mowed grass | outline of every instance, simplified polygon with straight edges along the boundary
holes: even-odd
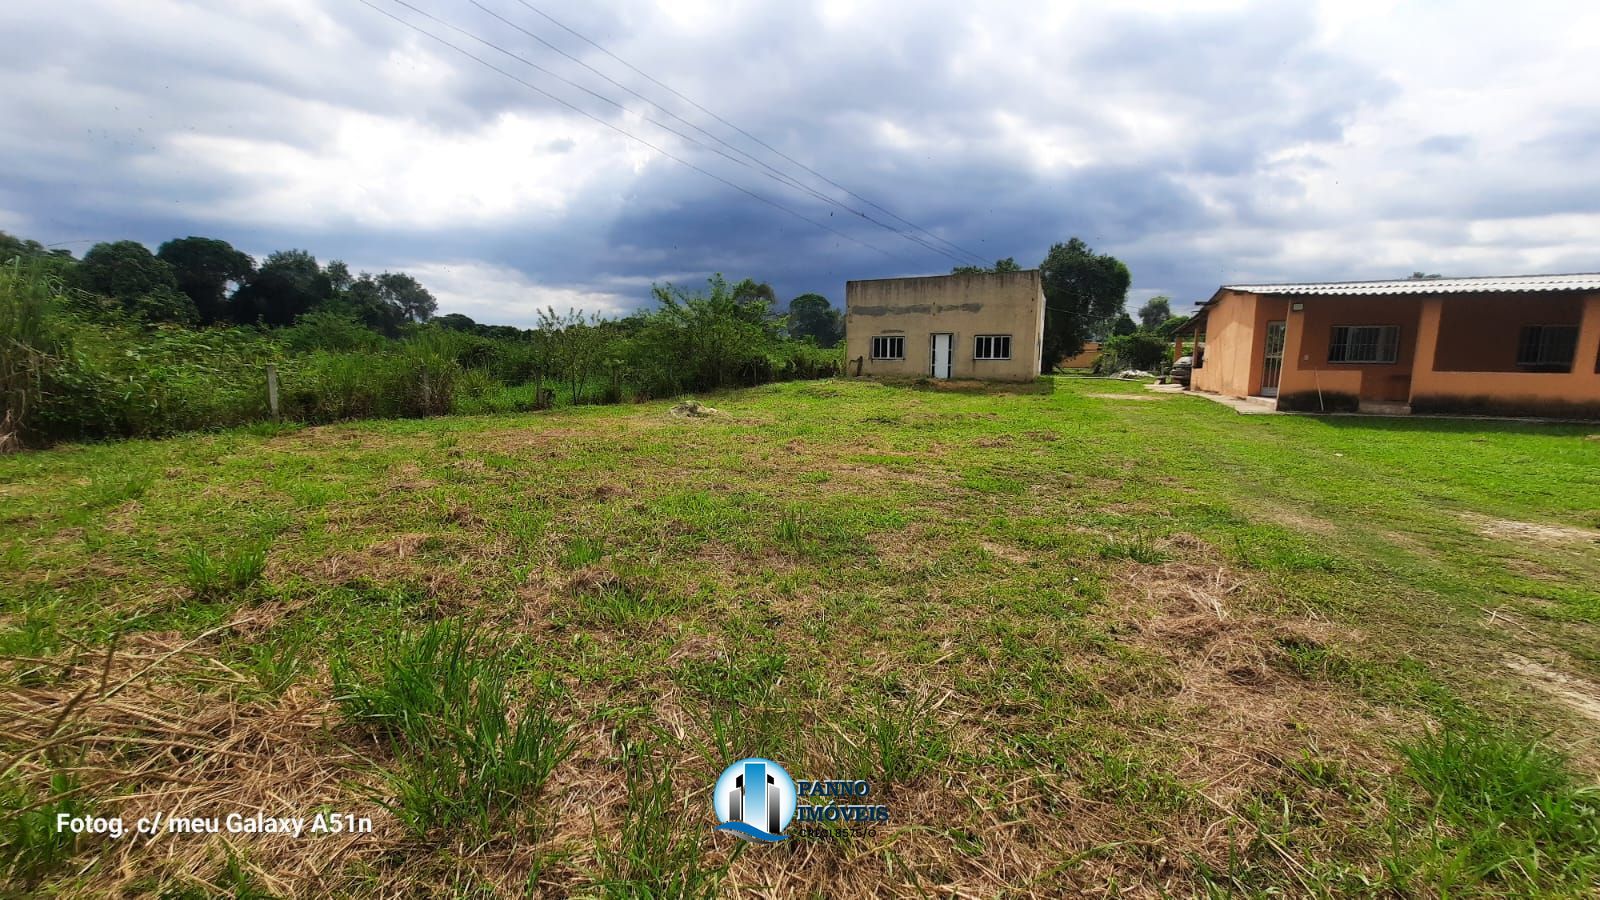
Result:
[[[0,457],[0,759],[0,873],[19,891],[228,895],[948,896],[953,895],[1588,895],[1600,874],[1600,721],[1600,426],[1242,415],[1195,397],[1152,396],[1137,385],[1062,377],[1012,389],[798,382],[711,397],[720,415],[680,419],[664,403],[513,415],[258,429]],[[755,848],[713,832],[710,785],[726,764],[749,754],[776,758],[798,779],[868,779],[891,821]],[[371,833],[310,836],[166,835],[154,839],[56,833],[55,813],[143,816],[349,813],[372,820]]]

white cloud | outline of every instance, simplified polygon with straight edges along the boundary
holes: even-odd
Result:
[[[440,314],[461,313],[483,324],[508,324],[531,328],[540,310],[553,306],[559,314],[571,310],[611,317],[625,314],[639,303],[636,297],[571,287],[540,284],[516,269],[469,260],[449,261],[403,261],[370,269],[407,271],[428,287],[438,301]]]
[[[1139,294],[1206,295],[1221,279],[1401,275],[1418,266],[1453,274],[1599,266],[1600,124],[1592,114],[1600,40],[1600,6],[1526,0],[1509,16],[1503,3],[1475,0],[1439,7],[1361,0],[1296,4],[1242,0],[1132,4],[899,2],[581,4],[567,0],[547,8],[646,70],[843,184],[985,256],[1037,260],[1049,244],[1077,233],[1131,262]],[[84,0],[69,18],[45,0],[0,3],[0,28],[10,36],[0,72],[11,88],[0,97],[0,227],[45,241],[215,234],[252,249],[306,245],[321,258],[414,261],[446,307],[485,321],[520,321],[546,303],[620,309],[638,304],[652,280],[696,284],[710,270],[775,279],[783,296],[816,289],[838,298],[844,280],[907,269],[820,233],[568,111],[357,4],[327,0],[159,0],[135,4]],[[953,263],[671,138],[631,114],[613,121],[718,174],[939,272]],[[464,6],[417,4],[637,107],[637,103],[514,31]],[[510,1],[485,0],[498,11],[651,95],[668,96]],[[611,110],[480,46],[484,57],[601,115]],[[681,104],[674,107],[754,153],[759,148]]]

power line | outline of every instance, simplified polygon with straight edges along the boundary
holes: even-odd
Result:
[[[588,37],[566,25],[525,0],[516,0],[522,5],[642,77],[781,158],[811,174],[856,200],[874,208],[897,221],[980,262],[988,262],[985,257],[937,235],[928,229],[904,218],[856,193],[774,147],[749,132],[718,115],[687,96],[636,67]]]
[[[644,120],[676,136],[692,145],[716,154],[727,160],[775,181],[803,192],[823,202],[838,206],[859,215],[895,235],[908,238],[924,248],[960,263],[960,258],[913,235],[907,235],[892,227],[844,205],[776,170],[777,177],[754,168],[749,164],[714,147],[707,146],[689,135],[647,115],[640,114]],[[404,0],[391,1],[438,25],[442,26],[492,49],[552,78],[625,112],[631,112],[626,106],[612,98],[577,83],[470,31],[431,14]],[[492,11],[480,5],[481,9],[495,16]],[[640,98],[654,106],[648,98]]]
[[[922,247],[958,262],[963,262],[944,249],[908,232],[875,218],[869,214],[814,189],[758,157],[727,141],[652,99],[613,78],[533,32],[510,20],[477,0],[468,0],[473,6],[637,99],[647,104],[698,133],[757,165],[787,185],[804,192],[820,201],[847,211],[900,237],[913,241]],[[556,78],[588,92],[588,90],[546,70],[540,69]],[[666,127],[646,117],[647,121],[662,127]],[[621,104],[608,100],[621,109]]]
[[[539,94],[684,166],[816,227],[891,258],[897,258],[894,254],[810,218],[786,206],[719,176],[664,150],[656,145],[594,115],[557,96],[506,71],[439,36],[399,17],[367,0],[356,0],[364,5],[397,22],[467,57]]]

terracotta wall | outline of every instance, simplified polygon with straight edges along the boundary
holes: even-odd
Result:
[[[1085,343],[1081,351],[1077,354],[1063,358],[1056,366],[1061,369],[1092,368],[1101,356],[1101,350],[1099,342],[1090,341]]]
[[[1453,297],[1442,305],[1437,354],[1433,368],[1437,371],[1480,372],[1520,372],[1516,360],[1522,327],[1529,325],[1579,325],[1582,319],[1584,299],[1582,295],[1525,293],[1516,295],[1505,294]]]
[[[1540,373],[1516,371],[1436,371],[1425,365],[1413,377],[1412,398],[1413,408],[1504,413],[1600,415],[1600,302],[1600,293],[1576,298],[1580,313],[1580,327],[1573,369],[1567,373]],[[1447,360],[1456,356],[1444,346],[1456,301],[1445,302],[1431,297],[1421,306],[1417,355],[1424,361],[1434,356],[1436,348]],[[1540,305],[1545,298],[1518,295],[1502,300],[1509,310],[1527,309],[1530,317],[1544,317],[1551,313]],[[1514,343],[1521,324],[1558,324],[1525,318],[1505,329],[1501,336]],[[1492,339],[1493,331],[1483,336]]]
[[[1354,394],[1364,400],[1405,402],[1410,395],[1421,301],[1413,297],[1296,297],[1293,302],[1302,304],[1303,310],[1289,312],[1290,341],[1286,342],[1286,359],[1280,394],[1320,390]],[[1364,364],[1329,362],[1328,354],[1334,326],[1394,325],[1400,328],[1396,363]]]
[[[1232,396],[1246,396],[1250,393],[1252,356],[1256,343],[1257,297],[1253,294],[1227,291],[1208,307],[1205,331],[1204,365],[1193,370],[1191,384],[1192,389],[1214,392]]]

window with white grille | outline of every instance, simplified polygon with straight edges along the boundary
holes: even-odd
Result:
[[[872,340],[871,353],[873,360],[905,359],[905,340],[903,336],[874,336]]]
[[[1007,360],[1011,358],[1011,335],[980,335],[975,338],[974,360]]]
[[[1399,327],[1391,325],[1371,326],[1335,326],[1332,330],[1328,360],[1334,363],[1394,363],[1398,359]]]

